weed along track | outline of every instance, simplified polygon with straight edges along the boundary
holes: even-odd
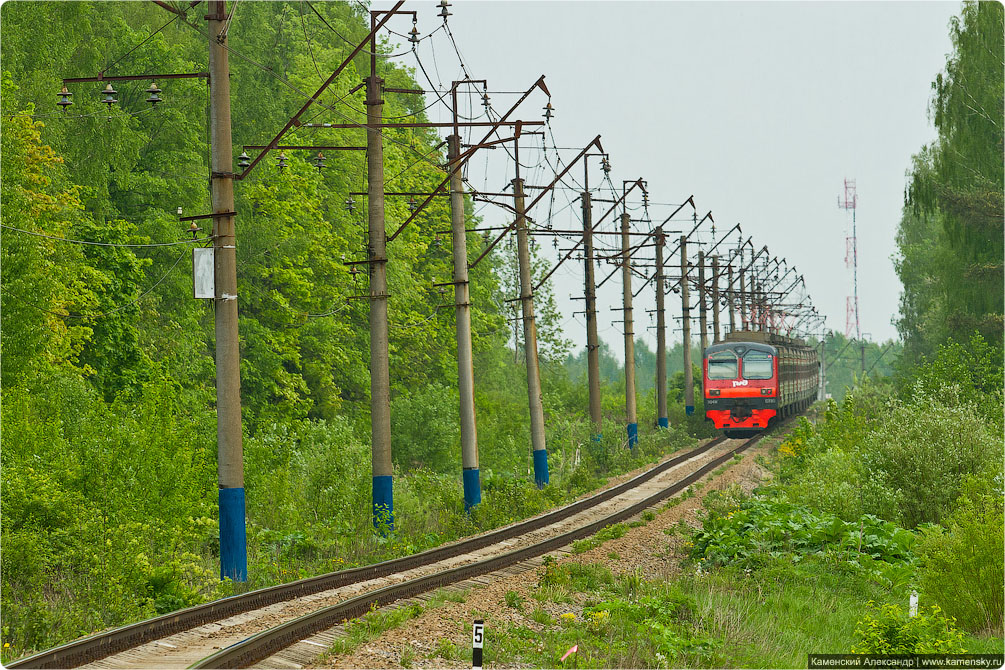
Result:
[[[715,455],[705,456],[704,451],[723,440],[715,440],[701,453],[695,450],[686,454],[677,462],[687,473],[670,473],[668,468],[642,482],[631,480],[634,485],[615,501],[613,512],[590,514],[590,519],[577,519],[566,529],[551,527],[544,538],[522,547],[455,567],[450,567],[419,577],[371,591],[310,613],[259,633],[219,651],[195,663],[192,668],[227,668],[248,667],[261,663],[263,667],[298,667],[321,652],[326,645],[309,638],[383,605],[419,596],[438,588],[473,579],[520,564],[595,534],[606,526],[624,521],[669,498],[730,461],[736,455],[756,444],[764,434],[742,442],[734,440],[727,443],[727,449]],[[288,654],[284,651],[300,641],[312,645],[310,649],[293,650]]]
[[[632,505],[617,513],[631,515],[651,504],[652,496],[633,502],[654,491],[666,498],[731,457],[735,449],[709,463],[710,452],[725,441],[720,437],[670,458],[628,480],[549,513],[463,540],[405,557],[292,582],[200,605],[77,640],[9,664],[11,668],[128,667],[187,667],[219,649],[256,635],[264,629],[283,624],[264,633],[271,642],[252,645],[256,654],[273,653],[261,650],[278,649],[308,635],[300,630],[320,630],[363,613],[375,602],[383,604],[496,569],[485,561],[491,555],[500,567],[521,560],[520,555],[536,555],[590,534],[612,522],[611,511],[626,504]],[[678,467],[693,467],[700,469],[665,489],[665,476]],[[246,661],[222,662],[206,658],[209,667],[229,667]],[[515,546],[536,542],[530,545],[513,551]]]

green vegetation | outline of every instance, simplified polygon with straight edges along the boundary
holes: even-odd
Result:
[[[1003,596],[1003,515],[1001,417],[985,410],[994,404],[975,391],[992,387],[1001,408],[1001,361],[977,335],[966,348],[954,343],[939,348],[934,360],[886,385],[865,384],[852,391],[840,405],[831,402],[816,425],[803,420],[782,442],[772,465],[777,477],[750,499],[735,489],[706,496],[704,526],[694,534],[690,553],[699,574],[734,582],[769,571],[787,583],[805,570],[831,570],[828,580],[849,584],[860,609],[871,599],[879,603],[876,614],[861,618],[851,630],[845,621],[841,641],[858,628],[858,650],[930,651],[935,650],[1001,651]],[[898,610],[916,587],[925,613],[909,620]],[[837,653],[850,647],[836,643],[815,650]],[[955,627],[980,637],[955,632]]]
[[[702,529],[695,534],[691,558],[717,565],[735,564],[743,566],[753,566],[766,556],[779,556],[788,552],[796,562],[808,555],[831,556],[836,560],[854,554],[862,554],[856,560],[882,561],[891,564],[914,561],[912,550],[915,539],[914,534],[869,514],[849,523],[827,513],[815,513],[807,508],[784,502],[754,499],[737,504],[724,515],[712,514],[707,516]]]
[[[392,405],[398,532],[385,538],[371,532],[367,317],[364,278],[343,264],[365,254],[365,207],[345,208],[346,199],[366,183],[362,163],[352,152],[334,152],[324,172],[293,154],[284,173],[268,160],[238,185],[241,364],[250,582],[218,583],[213,305],[191,299],[187,246],[104,246],[79,244],[168,245],[184,237],[177,215],[208,212],[205,81],[171,79],[156,110],[142,109],[142,82],[124,83],[110,121],[93,91],[82,85],[65,117],[52,109],[60,78],[103,71],[124,54],[112,72],[194,72],[205,68],[205,37],[178,20],[146,39],[169,20],[153,3],[36,2],[3,4],[0,155],[1,404],[0,590],[2,662],[102,629],[249,589],[410,553],[543,511],[712,433],[699,401],[693,416],[684,416],[679,348],[670,352],[671,430],[644,434],[634,452],[621,448],[623,428],[612,419],[602,441],[591,440],[579,357],[570,357],[547,285],[536,295],[552,484],[540,491],[531,482],[525,378],[520,348],[511,346],[506,299],[514,294],[513,252],[503,245],[470,274],[483,502],[470,516],[462,509],[457,435],[453,318],[434,283],[450,277],[450,241],[436,243],[447,205],[437,200],[389,247]],[[816,426],[802,425],[780,449],[776,484],[753,500],[731,499],[732,509],[711,507],[695,546],[696,573],[672,587],[591,567],[545,567],[532,616],[545,641],[517,628],[505,637],[541,665],[553,666],[571,640],[584,641],[579,666],[639,663],[660,653],[672,664],[803,665],[807,649],[847,650],[858,628],[870,635],[900,614],[888,608],[863,620],[864,603],[903,599],[897,588],[918,587],[927,619],[916,639],[945,643],[931,605],[957,620],[967,650],[1000,649],[1002,613],[1002,81],[1002,6],[967,2],[952,29],[955,50],[936,82],[932,111],[939,139],[916,155],[899,236],[904,349],[895,383],[855,379],[855,352],[838,335],[825,342],[832,388],[859,385]],[[234,145],[265,142],[303,101],[280,80],[309,91],[342,60],[343,40],[293,3],[241,3],[229,44],[261,65],[233,58]],[[420,191],[439,180],[443,154],[434,131],[388,130],[385,155],[388,190]],[[318,3],[316,9],[348,42],[367,34],[365,10],[347,3]],[[639,342],[640,425],[653,426],[653,354]],[[364,108],[359,83],[369,59],[360,55],[330,91],[355,111]],[[349,626],[360,641],[422,610],[404,607],[398,614],[375,613]],[[619,417],[625,383],[607,355],[604,412]],[[422,88],[408,69],[379,58],[379,73],[393,89]],[[387,116],[426,119],[417,97],[388,93]],[[869,346],[866,361],[881,375],[898,351]],[[330,130],[326,142],[357,145],[363,134],[353,128]],[[544,603],[578,604],[572,620],[552,621]],[[388,198],[388,222],[403,222],[408,203]],[[577,603],[584,592],[603,594],[601,601]],[[468,254],[480,253],[485,242],[473,236]],[[468,227],[479,222],[468,202]],[[288,38],[299,27],[309,39]]]
[[[523,600],[517,592],[511,590],[504,593],[504,601],[508,607],[519,610],[523,608]]]
[[[517,662],[532,667],[645,667],[657,659],[661,665],[679,666],[681,659],[695,665],[712,658],[713,642],[695,628],[700,619],[694,600],[679,589],[663,584],[651,584],[633,573],[615,580],[605,567],[593,564],[566,563],[559,566],[551,562],[541,570],[536,598],[545,599],[559,584],[576,597],[577,604],[554,619],[538,608],[529,616],[528,625],[510,624],[503,630],[493,630],[485,647],[485,661],[489,663]],[[580,646],[577,656],[562,665],[559,658],[574,645]]]
[[[331,655],[343,655],[349,653],[363,643],[376,638],[384,631],[395,628],[403,623],[420,615],[427,608],[417,603],[411,603],[398,607],[371,611],[360,618],[349,620],[345,625],[345,635],[335,640],[329,648],[327,653]]]
[[[584,553],[603,544],[604,542],[621,537],[627,532],[629,526],[622,523],[617,523],[605,527],[592,536],[579,540],[574,541],[572,545],[572,552],[576,554]]]
[[[938,606],[932,606],[930,613],[922,610],[911,618],[897,605],[876,606],[876,617],[868,613],[860,623],[861,628],[856,629],[856,635],[861,636],[861,642],[851,649],[855,653],[893,654],[921,653],[926,654],[946,654],[963,653],[967,650],[963,646],[964,634],[954,627],[955,620],[944,617]]]
[[[366,274],[354,275],[343,262],[362,258],[366,244],[365,204],[347,210],[348,195],[365,187],[364,165],[357,152],[333,152],[322,172],[296,151],[282,174],[270,158],[236,186],[245,479],[247,498],[249,583],[218,583],[213,304],[192,299],[188,245],[111,247],[78,242],[164,245],[185,239],[177,216],[208,213],[205,80],[161,80],[163,104],[147,110],[141,92],[150,82],[122,82],[115,110],[103,110],[94,86],[74,85],[74,106],[61,115],[52,104],[61,78],[103,71],[122,55],[110,73],[204,71],[206,37],[149,2],[4,3],[0,28],[3,53],[0,165],[3,233],[0,237],[2,468],[0,594],[3,662],[89,633],[233,593],[401,555],[537,513],[597,487],[611,475],[635,468],[694,441],[683,429],[644,434],[634,453],[622,448],[623,430],[612,426],[602,442],[591,441],[584,393],[561,364],[568,350],[547,285],[536,296],[552,485],[540,492],[531,482],[527,400],[522,355],[510,346],[507,298],[514,294],[514,251],[503,245],[471,272],[473,340],[483,502],[470,517],[462,506],[453,317],[435,283],[451,276],[451,242],[435,236],[447,217],[447,202],[437,198],[389,248],[393,445],[398,533],[383,539],[371,532],[367,305],[350,297],[366,292]],[[304,100],[282,82],[314,91],[318,72],[330,72],[342,61],[346,40],[356,43],[368,32],[365,9],[339,2],[316,5],[332,30],[296,3],[250,3],[233,18],[229,47],[258,63],[232,58],[234,148],[270,139]],[[384,156],[388,191],[422,191],[440,180],[444,156],[435,131],[387,130]],[[369,68],[362,54],[349,65],[322,101],[342,100],[351,119],[363,121],[363,91],[349,92]],[[386,116],[427,121],[417,96],[387,93]],[[378,58],[379,74],[391,88],[423,88],[409,69]],[[325,131],[328,144],[359,145],[364,134],[353,128]],[[387,218],[396,225],[409,214],[405,199],[388,197]],[[316,142],[297,128],[285,140],[307,144]],[[609,407],[621,402],[618,388],[604,387]],[[472,235],[468,255],[480,254],[486,242]],[[470,201],[467,225],[478,227]]]
[[[935,78],[930,112],[938,137],[914,156],[897,240],[900,252],[896,267],[904,287],[898,327],[905,344],[905,360],[912,364],[922,355],[931,356],[939,345],[977,331],[989,342],[1001,342],[1003,327],[1003,229],[1002,218],[1005,171],[1003,164],[1003,87],[1001,71],[1005,56],[1005,11],[999,3],[964,2],[960,16],[952,18],[950,30],[954,50],[947,60],[945,71]]]

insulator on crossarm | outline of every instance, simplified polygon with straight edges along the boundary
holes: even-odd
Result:
[[[163,101],[159,96],[161,89],[157,86],[155,82],[152,82],[149,88],[145,91],[148,95],[146,102],[151,104],[151,106],[155,106],[159,103]]]
[[[69,106],[71,106],[73,103],[70,99],[74,93],[68,91],[67,87],[63,84],[61,91],[57,94],[60,99],[56,104],[61,107],[62,111],[65,112]]]

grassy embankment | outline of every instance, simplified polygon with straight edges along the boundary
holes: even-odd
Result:
[[[783,441],[769,463],[775,475],[772,484],[746,496],[736,487],[706,495],[701,529],[677,528],[688,535],[682,575],[671,580],[645,580],[637,573],[616,576],[600,564],[545,564],[532,597],[541,602],[566,603],[569,612],[554,618],[532,603],[506,602],[523,614],[523,620],[493,632],[485,652],[488,663],[557,667],[568,648],[579,644],[579,652],[563,665],[582,667],[805,667],[807,654],[861,652],[908,653],[948,652],[1003,653],[1003,550],[1001,370],[993,351],[977,339],[967,348],[953,344],[942,349],[937,359],[885,387],[862,386],[839,405],[831,403],[816,426],[803,422]],[[906,615],[912,590],[920,594],[919,616]]]

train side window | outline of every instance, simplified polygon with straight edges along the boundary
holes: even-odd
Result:
[[[770,379],[773,375],[772,355],[768,353],[760,351],[748,351],[743,357],[743,378],[750,380],[761,380]]]
[[[738,370],[738,361],[734,353],[724,351],[711,354],[708,359],[708,378],[711,380],[731,380],[737,378]]]

